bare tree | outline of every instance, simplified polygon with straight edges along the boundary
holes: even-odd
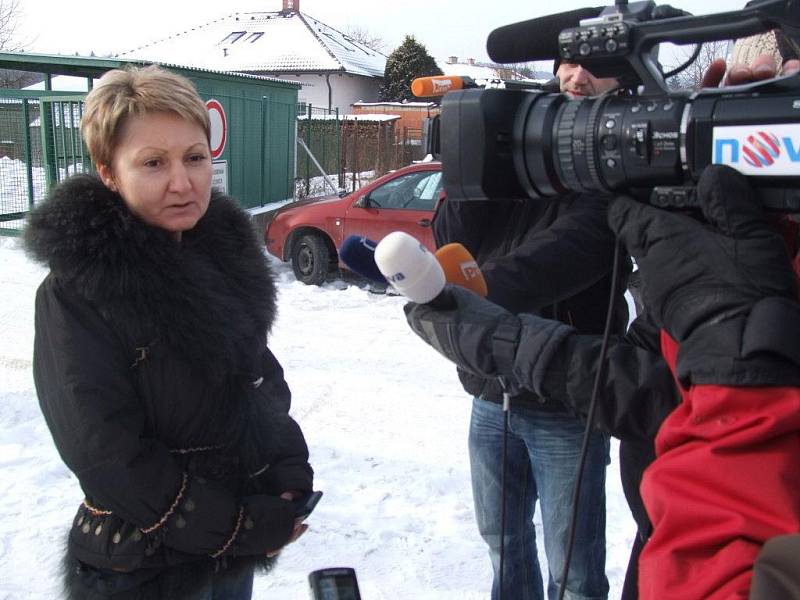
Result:
[[[27,44],[21,41],[17,35],[21,8],[21,0],[0,0],[0,52],[19,52],[25,50]],[[18,89],[41,80],[42,76],[34,73],[5,69],[0,69],[0,88]]]
[[[381,37],[363,27],[355,25],[349,25],[344,31],[345,35],[359,43],[377,52],[384,53],[387,47],[387,45]]]
[[[705,43],[701,45],[697,58],[684,70],[666,80],[672,89],[696,89],[700,87],[703,76],[711,63],[718,58],[726,58],[730,42],[724,40]],[[676,50],[674,59],[671,59],[672,64],[664,67],[665,73],[688,61],[694,50],[694,46],[679,46]]]
[[[17,34],[21,4],[21,0],[0,0],[0,51],[9,52],[20,51],[24,49],[24,45],[18,41]]]

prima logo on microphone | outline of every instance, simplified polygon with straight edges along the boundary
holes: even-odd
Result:
[[[469,261],[463,262],[459,264],[460,269],[465,279],[469,281],[477,278],[482,275],[477,263],[473,260],[474,261]]]
[[[387,276],[386,279],[391,283],[395,283],[400,282],[406,279],[406,277],[402,272],[398,272],[390,276]]]
[[[769,176],[800,175],[800,124],[767,124],[758,126],[734,126],[714,128],[712,163],[731,166],[746,175]]]

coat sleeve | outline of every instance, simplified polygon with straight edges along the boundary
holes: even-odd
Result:
[[[569,205],[560,209],[559,215],[547,228],[534,231],[508,252],[480,265],[489,291],[487,298],[514,313],[538,310],[575,295],[591,286],[610,273],[613,263],[615,238],[607,224],[605,203],[600,200],[577,195],[569,200]]]
[[[131,363],[116,335],[93,306],[48,278],[38,290],[36,302],[34,357],[34,378],[41,408],[62,459],[78,478],[85,493],[115,515],[135,526],[146,535],[158,536],[161,543],[181,552],[202,555],[216,555],[223,547],[228,554],[262,554],[284,545],[293,527],[294,513],[291,504],[278,498],[263,496],[237,498],[221,486],[183,473],[165,445],[148,436],[144,409],[129,375]]]
[[[658,341],[658,331],[648,324],[635,322],[626,337],[614,336],[610,339],[606,362],[606,373],[595,413],[595,427],[626,441],[652,441],[661,424],[680,401],[676,385],[667,364],[658,352],[647,348],[647,342]],[[602,340],[601,336],[578,335],[573,328],[558,322],[521,314],[522,329],[513,372],[523,386],[543,397],[560,401],[580,416],[587,416],[599,362]]]
[[[262,356],[262,370],[264,380],[257,390],[257,399],[268,412],[266,422],[270,423],[270,437],[262,443],[271,445],[268,464],[261,466],[257,476],[252,477],[253,488],[263,493],[278,495],[287,491],[308,491],[312,489],[313,481],[313,471],[308,462],[309,452],[304,436],[299,426],[289,414],[291,403],[291,393],[283,374],[283,368],[270,350],[266,349]]]
[[[656,460],[645,473],[640,492],[655,529],[640,558],[639,598],[665,600],[695,598],[714,600],[748,597],[753,566],[763,545],[773,537],[800,532],[800,435],[800,386],[737,386],[710,384],[693,384],[681,390],[683,400],[662,425],[656,438]],[[677,348],[674,340],[663,334],[664,355],[673,370]]]

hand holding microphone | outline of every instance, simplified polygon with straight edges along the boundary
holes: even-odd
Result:
[[[424,341],[461,368],[486,378],[510,375],[519,338],[520,324],[519,319],[504,309],[482,298],[479,293],[486,294],[486,284],[474,260],[466,249],[458,243],[445,246],[434,256],[414,238],[402,232],[394,232],[379,242],[375,252],[375,262],[382,273],[393,286],[411,300],[404,308],[409,325]],[[451,285],[447,281],[457,282],[461,285]]]

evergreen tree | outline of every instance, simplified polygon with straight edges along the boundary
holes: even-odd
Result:
[[[412,36],[407,35],[401,45],[396,48],[387,58],[384,76],[384,81],[379,92],[380,101],[398,101],[415,99],[411,91],[411,82],[418,77],[430,76],[443,74],[432,57],[428,53],[427,49]]]

